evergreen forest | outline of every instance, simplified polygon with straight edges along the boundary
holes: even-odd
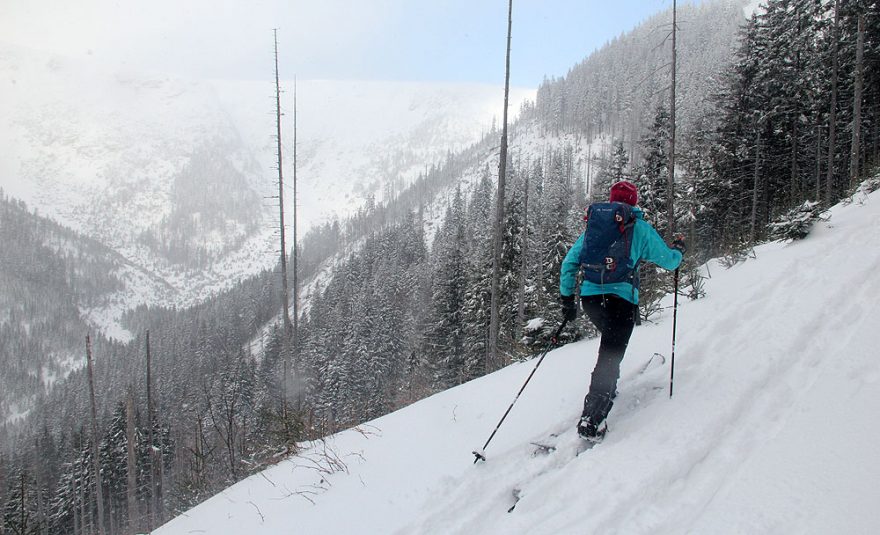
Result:
[[[668,87],[668,48],[659,30],[672,19],[666,12],[601,48],[560,78],[546,79],[511,127],[501,261],[498,357],[487,356],[499,132],[492,130],[482,141],[431,166],[391,201],[369,203],[352,217],[313,228],[301,241],[296,260],[303,285],[295,332],[287,336],[279,317],[282,293],[278,270],[268,270],[187,309],[139,308],[128,313],[124,322],[135,338],[125,342],[92,333],[98,448],[92,447],[88,374],[84,362],[87,325],[81,309],[106,297],[121,283],[114,275],[122,261],[100,245],[55,224],[12,199],[0,197],[0,359],[3,377],[21,388],[0,394],[4,413],[16,412],[16,399],[29,398],[32,407],[22,419],[8,419],[0,429],[0,535],[126,533],[146,531],[309,444],[323,444],[323,455],[307,460],[323,471],[345,470],[324,437],[355,425],[370,433],[368,421],[537,353],[559,323],[559,267],[568,249],[583,230],[584,207],[606,197],[610,185],[625,178],[638,185],[647,220],[669,241],[674,230],[689,243],[681,294],[695,300],[703,290],[695,267],[714,257],[736,264],[764,240],[802,238],[804,226],[860,188],[877,188],[880,151],[880,3],[876,0],[772,0],[747,20],[725,1],[681,8],[681,75],[673,190],[669,190],[671,110]],[[643,266],[640,317],[646,323],[661,312],[659,298],[671,291],[671,275]],[[596,335],[587,322],[566,329],[566,341]],[[42,360],[51,355],[66,355],[67,368]],[[94,473],[100,465],[100,504]],[[721,41],[735,34],[734,47]]]

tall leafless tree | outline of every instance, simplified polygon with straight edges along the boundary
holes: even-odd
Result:
[[[284,322],[286,334],[290,334],[291,322],[289,307],[289,292],[287,266],[287,256],[285,229],[284,206],[284,187],[282,163],[281,93],[279,76],[278,57],[277,29],[274,29],[274,60],[275,68],[274,73],[275,77],[276,117],[276,137],[278,185],[280,240],[280,247],[281,253],[280,258],[282,274],[282,289]]]
[[[292,327],[290,312],[290,295],[287,262],[286,230],[285,225],[284,200],[284,185],[282,163],[281,93],[278,62],[278,52],[277,29],[274,29],[274,64],[276,112],[276,135],[279,215],[280,251],[281,277],[282,281],[282,299],[283,321],[284,328],[282,344],[282,386],[283,398],[281,402],[282,421],[286,424],[288,420],[289,380],[289,358],[291,353]]]
[[[505,81],[503,119],[500,152],[499,169],[494,229],[493,228],[493,267],[491,289],[490,324],[485,367],[487,372],[498,364],[498,355],[500,271],[503,231],[506,172],[508,145],[508,116],[511,38],[512,22],[512,0],[508,1],[508,21],[505,72]]]
[[[293,235],[292,260],[292,280],[293,302],[293,340],[294,370],[299,371],[299,333],[298,328],[299,306],[298,253],[299,255],[297,237],[298,233],[297,208],[298,201],[297,192],[297,90],[296,77],[294,77],[293,106],[293,211],[292,231]],[[300,389],[297,389],[296,397],[297,401],[296,405],[298,409],[302,399]]]

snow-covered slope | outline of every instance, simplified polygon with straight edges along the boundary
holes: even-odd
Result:
[[[835,209],[829,222],[819,224],[805,241],[760,246],[756,257],[726,271],[715,261],[703,270],[711,273],[705,299],[679,304],[675,397],[668,399],[669,364],[651,355],[670,352],[671,313],[655,324],[637,328],[624,361],[617,402],[610,416],[610,432],[603,443],[575,458],[578,441],[573,429],[595,359],[596,340],[571,344],[550,353],[487,450],[488,462],[472,465],[471,449],[480,447],[534,365],[532,360],[439,394],[353,430],[345,431],[232,487],[160,528],[155,534],[312,533],[875,533],[880,521],[876,486],[880,473],[875,447],[880,440],[876,417],[880,408],[880,332],[876,327],[880,289],[880,191]],[[546,456],[534,456],[531,441],[544,441],[557,432],[557,450]],[[510,514],[515,488],[522,499]]]

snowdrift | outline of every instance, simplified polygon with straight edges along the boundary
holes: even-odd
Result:
[[[535,363],[522,363],[439,394],[353,430],[345,431],[236,485],[156,530],[155,534],[424,533],[876,533],[880,523],[878,503],[880,414],[880,333],[876,319],[880,313],[880,191],[832,209],[830,221],[818,224],[808,239],[793,243],[772,243],[757,248],[756,257],[727,270],[713,262],[707,266],[706,298],[680,303],[674,399],[668,396],[669,362],[652,355],[670,350],[671,313],[635,331],[624,362],[617,401],[610,417],[606,441],[579,456],[574,428],[595,359],[597,341],[574,343],[550,353],[489,447],[487,462],[474,465],[471,450],[482,445]],[[535,455],[533,442],[553,441],[558,447],[548,455]],[[521,499],[509,514],[516,493]]]

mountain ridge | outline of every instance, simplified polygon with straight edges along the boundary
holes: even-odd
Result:
[[[0,166],[0,183],[8,193],[73,229],[99,239],[136,264],[166,280],[175,290],[173,297],[147,303],[178,306],[193,303],[239,279],[273,265],[277,258],[274,234],[276,211],[270,198],[277,193],[274,148],[274,119],[270,96],[275,89],[267,82],[188,80],[163,75],[118,72],[98,64],[0,45],[0,81],[0,108],[7,119],[0,124],[0,139],[11,155]],[[298,80],[300,234],[315,224],[352,213],[371,197],[380,200],[403,188],[428,163],[447,152],[475,142],[501,104],[500,89],[482,85]],[[288,181],[292,180],[292,83],[284,81],[284,166]],[[531,90],[516,90],[513,101],[530,96]]]

